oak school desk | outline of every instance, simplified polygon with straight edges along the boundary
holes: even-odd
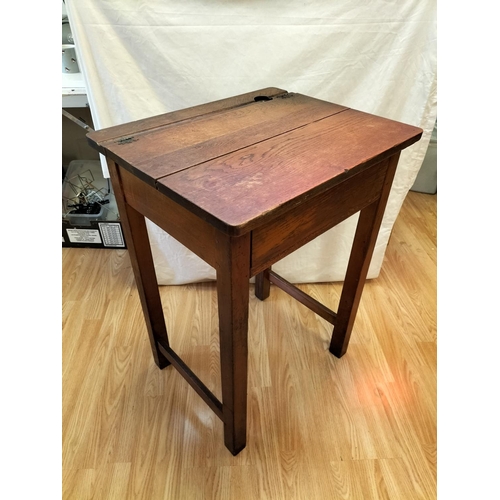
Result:
[[[421,138],[422,129],[279,88],[267,88],[229,98],[92,132],[87,135],[90,144],[106,157],[155,361],[160,369],[172,364],[224,423],[224,443],[234,456],[246,446],[249,279],[255,275],[255,295],[263,301],[270,295],[270,282],[283,289],[333,325],[330,352],[339,358],[346,352],[367,273],[401,151]],[[222,403],[214,395],[170,347],[145,221],[145,216],[216,269],[219,323]],[[332,311],[273,272],[273,264],[358,211],[359,218],[337,312]]]

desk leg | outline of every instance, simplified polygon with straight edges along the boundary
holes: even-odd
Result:
[[[247,336],[248,326],[249,290],[250,266],[250,233],[242,236],[233,238],[222,235],[217,243],[220,250],[217,268],[217,284],[220,342],[223,417],[224,429],[224,443],[234,456],[246,446],[247,388],[247,369],[248,347]]]
[[[270,283],[269,272],[271,268],[268,268],[263,271],[255,276],[255,293],[256,297],[262,301],[269,297],[270,293]]]
[[[138,212],[126,203],[120,181],[119,168],[113,161],[107,161],[122,226],[143,310],[154,360],[158,367],[162,369],[170,364],[164,355],[158,350],[157,341],[161,339],[164,345],[168,345],[168,338],[161,300],[159,293],[156,275],[144,216]]]
[[[340,358],[346,353],[360,300],[381,224],[399,158],[399,153],[394,155],[386,161],[388,165],[386,175],[379,199],[373,203],[361,210],[351,252],[336,319],[329,350],[332,354]]]

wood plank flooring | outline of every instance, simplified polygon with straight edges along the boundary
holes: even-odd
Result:
[[[171,366],[160,372],[154,364],[127,253],[121,250],[63,248],[63,486],[63,500],[110,499],[246,499],[308,499],[436,499],[436,196],[410,192],[396,222],[379,279],[367,281],[347,354],[339,360],[327,352],[332,326],[273,285],[265,303],[257,300],[250,285],[249,348],[249,413],[247,447],[234,458],[223,445],[222,423]],[[181,286],[160,287],[172,347],[220,399],[220,379],[216,291],[214,282]],[[342,283],[302,285],[301,289],[336,310]]]

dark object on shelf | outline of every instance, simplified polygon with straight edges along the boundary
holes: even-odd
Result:
[[[109,179],[103,177],[101,165],[98,160],[76,160],[71,162],[67,169],[62,188],[62,247],[126,248],[118,210]]]
[[[109,203],[109,200],[104,200],[100,202],[95,202],[88,204],[80,203],[72,205],[68,204],[67,206],[74,209],[67,213],[72,214],[96,214],[101,213],[102,209],[101,210],[102,205]]]

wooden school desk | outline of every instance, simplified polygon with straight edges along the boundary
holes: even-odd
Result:
[[[418,141],[422,133],[421,129],[278,88],[267,88],[234,97],[89,133],[89,143],[106,156],[156,364],[162,369],[172,363],[223,422],[225,446],[235,455],[246,446],[248,325],[249,279],[256,276],[255,293],[262,301],[268,296],[272,282],[334,325],[330,352],[340,358],[346,351],[365,280],[401,150]],[[170,347],[144,217],[152,221],[216,269],[219,323],[222,388],[222,402],[217,399]],[[299,290],[271,270],[272,264],[360,210],[360,214],[338,309],[336,313]]]

